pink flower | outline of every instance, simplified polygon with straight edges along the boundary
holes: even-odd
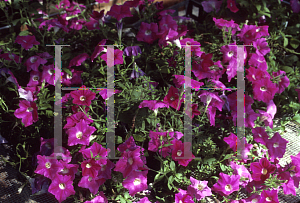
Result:
[[[89,58],[89,55],[87,53],[83,53],[79,55],[72,59],[69,64],[68,68],[70,68],[72,66],[80,66],[82,63],[83,62],[88,58]]]
[[[192,159],[196,158],[195,157],[190,150],[191,144],[192,143],[188,142],[182,143],[181,141],[177,140],[173,140],[170,142],[174,145],[171,146],[172,152],[172,158],[174,161],[178,161],[178,165],[179,164],[186,167]],[[184,150],[188,150],[188,152],[189,153],[185,154]],[[185,157],[188,159],[183,159],[180,157]]]
[[[177,31],[178,26],[175,20],[173,20],[173,17],[169,15],[165,15],[167,16],[163,16],[161,20],[159,21],[159,25],[160,33],[164,33],[162,32],[166,31],[170,29],[174,29],[172,30]]]
[[[41,84],[41,72],[37,71],[31,71],[30,74],[30,79],[27,85],[29,87],[33,87],[37,86]]]
[[[239,184],[240,176],[238,175],[230,175],[232,176],[222,173],[220,173],[218,182],[214,184],[212,190],[215,191],[224,196],[227,196],[234,192],[239,190]]]
[[[195,197],[198,201],[202,199],[207,196],[211,196],[212,195],[211,190],[207,185],[208,181],[201,181],[197,180],[191,176],[190,177],[191,185],[189,185],[187,189],[187,193],[192,197],[196,196]]]
[[[84,202],[85,203],[108,203],[108,201],[103,192],[104,191],[101,191],[98,196],[96,196],[93,200]],[[102,0],[97,0],[97,2],[101,1]],[[103,0],[105,1],[107,0]]]
[[[61,157],[60,159],[64,162],[68,163],[71,162],[72,157],[68,149],[65,148],[61,146],[56,146],[58,147],[54,148],[54,152],[50,155],[50,157],[54,157],[57,158]]]
[[[278,190],[274,189],[275,190],[263,190],[261,194],[261,197],[258,203],[279,203],[278,196]]]
[[[268,141],[269,137],[264,128],[260,127],[255,127],[257,128],[253,128],[252,131],[254,139],[254,141],[258,142],[264,145],[266,145],[267,141]]]
[[[71,176],[65,176],[57,175],[55,179],[53,179],[51,184],[49,187],[48,191],[54,195],[55,195],[55,197],[59,202],[60,203],[65,200],[71,195],[75,195],[75,191],[73,185],[72,186],[73,182],[71,179]]]
[[[176,193],[175,196],[175,203],[194,203],[193,199],[192,198],[187,192],[188,191],[183,190],[179,188],[178,191],[179,189],[179,193]]]
[[[102,19],[104,16],[104,10],[101,10],[100,12],[93,10],[92,14],[88,14],[90,15],[92,19],[97,21],[102,20]]]
[[[169,108],[169,105],[166,103],[161,101],[153,100],[145,100],[141,102],[139,106],[139,108],[141,108],[148,107],[149,109],[154,111],[155,110],[159,108]]]
[[[258,67],[258,69],[252,66],[251,66],[247,69],[246,70],[247,74],[246,77],[249,81],[253,83],[253,82],[258,81],[262,79],[266,76],[268,77],[269,73],[267,71],[259,69]]]
[[[15,110],[14,114],[17,118],[22,119],[22,123],[26,126],[25,127],[32,125],[33,123],[38,121],[38,116],[36,103],[32,101],[21,100],[19,104],[19,106],[20,108]]]
[[[148,188],[147,181],[147,176],[148,170],[142,171],[137,171],[135,170],[123,181],[122,186],[129,190],[129,194],[132,196],[133,196],[138,192],[145,190]]]
[[[41,81],[45,81],[44,80],[48,83],[52,85],[55,85],[55,71],[54,66],[52,63],[51,65],[45,66],[43,66],[43,70],[41,78]]]
[[[16,43],[21,44],[22,47],[26,50],[28,50],[32,48],[34,44],[35,45],[39,45],[40,43],[37,41],[36,40],[35,36],[32,36],[29,35],[25,36],[17,36],[16,40],[15,41]]]
[[[247,169],[244,165],[239,165],[232,161],[231,160],[230,165],[233,170],[233,174],[235,175],[239,175],[241,177],[240,181],[240,185],[244,187],[250,182],[252,181],[252,179],[251,175]]]
[[[103,147],[98,143],[96,142],[95,141],[91,147],[86,149],[85,146],[81,146],[83,147],[78,151],[81,152],[84,158],[87,159],[95,158],[97,164],[102,165],[106,165],[108,159],[106,158],[108,154],[110,151],[110,149],[107,149]],[[93,157],[91,156],[92,154],[93,156]]]
[[[265,158],[261,158],[259,162],[260,163],[254,162],[250,164],[250,168],[252,172],[252,177],[254,181],[264,181],[269,178],[270,174],[274,172],[276,168],[277,167],[273,165]]]
[[[61,160],[58,161],[63,165],[63,169],[59,172],[58,171],[58,175],[67,175],[72,177],[71,180],[74,180],[75,176],[76,172],[77,173],[79,166],[78,164],[69,164]]]
[[[38,174],[43,175],[46,177],[51,179],[52,180],[56,179],[57,172],[61,171],[64,167],[63,166],[57,159],[53,158],[46,158],[50,156],[45,156],[37,155],[38,163],[38,165],[35,171],[34,172]]]
[[[271,159],[270,159],[271,161],[275,159],[276,158],[282,158],[285,152],[287,143],[290,143],[287,140],[282,138],[278,132],[276,132],[272,138],[267,141],[266,145],[269,151],[268,150]]]
[[[104,89],[99,91],[99,95],[105,100],[112,96],[114,94],[122,92],[121,90],[113,89],[115,90],[110,89],[106,90],[108,89]]]
[[[11,53],[3,53],[5,54],[0,54],[0,58],[4,58],[5,60],[12,61],[14,60],[16,63],[21,63],[21,59],[18,55]]]
[[[258,80],[254,82],[253,83],[253,87],[254,99],[256,99],[258,101],[262,101],[266,103],[267,103],[274,98],[275,93],[278,91],[278,87],[275,87],[277,86],[268,79],[266,78],[264,79]]]
[[[110,11],[106,12],[108,13],[106,14],[116,18],[117,20],[118,21],[119,21],[124,18],[127,17],[131,17],[133,16],[130,11],[130,7],[129,7],[125,5],[113,5],[110,10]]]
[[[62,71],[61,73],[62,75],[62,79],[61,83],[67,86],[69,86],[75,84],[81,84],[82,82],[81,77],[81,73],[84,71],[79,71],[72,69],[70,69],[72,73],[72,76]]]
[[[209,13],[215,10],[217,14],[217,11],[218,13],[222,4],[222,1],[214,0],[209,0],[201,2],[202,7],[203,5],[203,10],[208,13]]]
[[[268,43],[267,43],[265,38],[261,38],[259,39],[255,39],[257,40],[253,41],[253,46],[256,50],[256,54],[264,56],[268,53],[270,52],[270,48],[268,47]]]
[[[47,63],[47,60],[44,59],[38,56],[33,56],[29,58],[28,58],[26,62],[25,63],[26,67],[27,65],[27,72],[29,72],[31,70],[38,71],[38,68],[40,64],[44,64]]]
[[[112,52],[112,50],[114,50],[114,56],[113,61],[114,59],[114,65],[123,64],[123,51],[119,50],[120,49],[107,49],[107,52],[110,51],[108,52]],[[102,60],[103,59],[108,64],[107,54],[108,55],[106,52],[105,54],[103,54],[100,56]]]
[[[96,130],[96,128],[88,125],[85,120],[81,120],[80,122],[76,124],[76,126],[71,128],[67,130],[67,134],[69,135],[68,140],[68,145],[71,146],[79,144],[88,145],[89,145],[90,141],[89,139],[90,139],[91,134],[93,134]]]
[[[227,8],[229,8],[231,12],[237,13],[236,12],[240,10],[236,7],[236,5],[235,0],[227,0]]]
[[[299,13],[300,11],[300,1],[298,0],[291,0],[290,2],[291,8],[294,14],[295,13]]]
[[[75,19],[71,19],[70,21],[70,25],[69,28],[76,30],[81,30],[83,26],[86,22],[85,20],[81,19],[73,18]]]
[[[211,59],[212,55],[211,53],[211,55],[207,54],[208,55],[203,55],[203,57],[201,57],[203,52],[201,52],[201,47],[200,49],[201,44],[197,41],[193,40],[195,39],[189,38],[185,38],[181,40],[180,41],[180,46],[181,48],[185,48],[186,45],[192,45],[191,48],[191,52],[195,54],[197,56],[202,58],[200,59],[207,60]],[[200,46],[195,46],[195,45],[199,45]]]
[[[124,178],[128,176],[132,171],[136,170],[140,167],[143,167],[144,164],[140,157],[140,149],[138,148],[133,151],[127,151],[123,152],[123,159],[119,159],[114,170],[114,171],[118,171],[122,173]]]
[[[253,128],[255,124],[254,123],[254,122],[257,118],[258,116],[259,118],[260,114],[254,112],[254,110],[250,107],[252,106],[248,106],[248,108],[246,108],[245,121],[245,127],[252,128]]]
[[[237,35],[240,39],[242,41],[246,44],[251,44],[251,42],[252,42],[256,39],[257,39],[256,27],[257,28],[255,25],[250,25],[244,24],[242,30],[241,28],[241,32]]]
[[[90,18],[90,21],[85,23],[84,25],[86,26],[88,30],[93,30],[98,29],[99,31],[100,27],[99,20],[95,20],[92,18]]]
[[[174,83],[176,88],[180,88],[184,83],[185,85],[185,81],[187,80],[187,77],[183,75],[173,75],[175,78],[173,80]],[[200,87],[204,85],[204,83],[203,82],[199,82],[195,80],[191,79],[190,78],[191,82],[191,88],[194,89],[198,90]]]
[[[133,151],[138,148],[140,148],[140,146],[137,146],[135,142],[133,137],[131,135],[124,143],[119,145],[117,149],[122,153],[126,151],[128,148],[131,151]]]
[[[234,46],[224,45],[226,46],[222,46],[220,50],[223,54],[223,58],[222,62],[225,63],[230,62],[232,60],[236,60],[237,58],[237,48],[238,47]],[[236,45],[234,44],[229,44],[232,45]]]
[[[256,53],[252,53],[251,52],[250,57],[248,61],[248,64],[251,66],[257,67],[260,70],[265,71],[264,73],[265,73],[265,77],[268,77],[269,75],[270,74],[266,72],[266,71],[268,68],[267,64],[265,60],[264,56],[260,55],[257,55]]]
[[[101,3],[109,3],[109,0],[96,0],[96,2]]]
[[[213,18],[213,22],[214,21],[216,26],[220,29],[224,29],[226,32],[230,32],[228,31],[231,30],[231,34],[233,35],[237,32],[235,31],[239,31],[242,29],[240,29],[238,24],[234,23],[235,22],[231,19],[230,21],[225,20],[222,18],[219,19]],[[236,48],[235,46],[234,48]]]
[[[94,59],[104,50],[104,46],[98,46],[101,45],[105,45],[106,41],[106,39],[104,39],[100,41],[95,48],[93,54],[91,56],[91,61],[93,62]]]
[[[94,158],[86,160],[81,163],[82,173],[83,176],[91,176],[92,178],[96,178],[97,174],[98,176],[98,172],[101,168],[101,167],[98,163],[97,164]]]
[[[87,87],[83,86],[79,90],[70,92],[71,95],[73,99],[73,103],[79,105],[83,105],[90,106],[91,104],[91,100],[93,100],[95,98],[96,94],[88,89],[84,89]]]
[[[159,147],[169,143],[170,142],[172,138],[170,134],[169,133],[170,138],[168,137],[167,132],[158,132],[150,131],[149,134],[150,140],[148,145],[148,149],[149,151],[158,152],[156,151],[160,148]],[[171,146],[165,146],[161,149],[159,150],[159,154],[161,154],[164,158],[170,154],[172,150]]]
[[[101,165],[101,169],[98,172],[98,176],[96,177],[100,178],[104,178],[105,180],[110,179],[111,179],[111,172],[112,170],[115,166],[115,164],[108,159],[107,160],[107,164],[103,165]]]
[[[163,102],[167,104],[178,111],[180,109],[181,105],[182,101],[183,103],[183,98],[181,98],[180,102],[179,99],[179,93],[178,89],[172,86],[171,86],[168,92],[168,93],[164,98]]]
[[[76,126],[77,123],[79,123],[81,119],[85,120],[87,124],[89,124],[93,123],[93,120],[89,119],[92,118],[89,116],[90,118],[88,118],[83,112],[79,112],[75,114],[73,114],[70,116],[66,118],[67,123],[64,127],[63,129],[68,129]]]
[[[147,44],[152,44],[157,38],[158,29],[158,25],[156,23],[152,23],[150,24],[142,22],[138,33],[137,33],[136,37],[138,41],[143,41],[149,43]]]
[[[277,93],[280,94],[289,86],[290,82],[288,78],[286,77],[286,73],[283,71],[279,70],[278,72],[273,72],[273,78],[276,77],[280,77],[276,80],[278,81],[278,85],[276,82],[276,87],[280,88],[279,89]]]
[[[260,199],[260,195],[259,195],[255,193],[253,194],[249,197],[245,199],[246,201],[246,203],[250,202],[250,203],[254,202],[258,202]]]
[[[261,38],[263,36],[269,36],[268,29],[269,26],[267,25],[263,25],[265,26],[258,26],[258,28],[252,28],[255,30],[256,34],[256,38]]]
[[[139,199],[141,200],[135,203],[151,203],[148,198],[149,197],[143,197],[145,198]]]

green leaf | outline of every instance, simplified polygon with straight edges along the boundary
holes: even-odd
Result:
[[[142,142],[144,141],[144,139],[141,135],[135,134],[134,133],[133,137],[135,141]]]
[[[70,69],[66,68],[62,68],[64,72],[65,72],[71,76],[72,76],[72,73]]]
[[[295,49],[297,49],[300,44],[300,40],[293,38],[291,38],[290,43],[291,46]]]
[[[232,156],[232,154],[226,154],[226,156],[222,159],[225,160],[230,159]]]
[[[17,26],[16,25],[20,20],[21,19],[16,19],[12,21],[13,26]]]
[[[284,37],[284,45],[282,46],[286,47],[288,44],[288,38]]]
[[[220,167],[223,172],[226,171],[226,168],[224,164],[220,163]]]
[[[292,119],[299,123],[300,125],[300,115],[298,114],[296,114]]]
[[[175,174],[176,178],[181,179],[182,179],[182,175],[183,176],[181,173],[177,173]]]
[[[173,161],[171,161],[170,166],[171,170],[175,172],[175,162]]]
[[[127,191],[124,195],[125,199],[128,199],[130,197],[128,192]]]
[[[121,144],[123,141],[122,142],[122,137],[121,136],[117,136],[117,144]]]
[[[261,9],[261,5],[257,4],[259,5],[255,5],[257,9],[257,11],[260,11]]]
[[[71,59],[72,53],[64,53],[61,58],[61,60],[68,60],[70,57]]]
[[[291,67],[287,66],[282,66],[281,69],[282,70],[286,72],[287,74],[291,74],[295,72],[294,71]]]
[[[157,182],[163,179],[164,176],[160,174],[157,174],[154,179],[154,182]]]
[[[203,162],[204,160],[204,164],[208,164],[210,165],[217,160],[215,159],[217,158],[207,158],[209,159],[205,158],[204,158]]]

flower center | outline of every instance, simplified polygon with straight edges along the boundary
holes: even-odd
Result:
[[[38,81],[39,79],[39,77],[38,76],[34,76],[33,79],[33,81]]]
[[[257,46],[258,51],[260,48],[260,46]]]
[[[264,62],[258,59],[257,61],[261,63],[262,63]]]
[[[246,36],[248,39],[249,35],[248,34],[244,36]]]
[[[91,168],[92,167],[90,163],[87,163],[86,166],[86,168]]]
[[[252,203],[254,203],[258,202],[258,201],[255,197],[253,200],[252,198]]]
[[[172,95],[170,98],[171,101],[174,101],[175,99],[174,95],[173,97]]]
[[[35,63],[37,61],[37,57],[33,56],[35,57],[31,57],[30,60],[31,63]]]
[[[272,200],[272,198],[271,197],[267,197],[266,200],[266,201],[271,202]]]
[[[135,186],[141,184],[141,179],[137,178],[136,178],[133,183]]]
[[[32,107],[28,107],[26,111],[29,112],[33,111],[33,108]]]
[[[260,30],[260,28],[256,29],[256,32],[259,32]]]
[[[45,167],[49,169],[51,167],[51,163],[50,162],[46,162],[45,165]]]
[[[177,151],[177,156],[181,156],[182,155],[182,151],[180,150]]]
[[[72,76],[68,74],[66,76],[67,79],[72,79]]]
[[[85,101],[86,99],[86,97],[85,96],[81,96],[80,99],[80,101]]]
[[[131,166],[133,163],[133,159],[132,158],[128,158],[128,162]]]
[[[202,191],[204,187],[200,184],[197,185],[198,190]]]
[[[279,147],[279,143],[275,142],[273,145],[274,149],[275,148]]]
[[[78,25],[80,23],[77,22],[74,24]]]
[[[291,178],[292,177],[295,176],[295,172],[293,171],[291,172],[290,173]]]
[[[228,52],[228,56],[230,57],[233,56],[234,52],[233,51],[229,51],[231,52]]]
[[[234,6],[232,5],[234,4],[230,3],[230,7]]]
[[[65,190],[65,186],[66,187],[64,183],[60,183],[59,186],[59,188],[63,190],[64,188]]]
[[[253,73],[252,77],[255,81],[256,80],[255,75]]]
[[[149,35],[153,32],[151,30],[146,30],[145,35]]]
[[[179,200],[179,203],[183,203],[182,200]]]
[[[50,143],[46,143],[45,146],[49,149],[51,149],[52,148]]]
[[[89,177],[88,180],[90,183],[92,181],[92,177]]]
[[[263,86],[259,89],[262,91],[266,91],[268,89],[264,86]]]
[[[268,174],[267,173],[267,169],[263,168],[261,173],[264,175]]]
[[[103,165],[101,169],[101,171],[105,171],[106,167],[106,165]]]
[[[66,168],[65,168],[61,170],[61,173],[65,174],[69,172],[70,171]]]
[[[76,138],[81,139],[82,139],[83,134],[81,133],[83,132],[77,132],[76,134]]]
[[[191,43],[192,42],[188,41],[187,40],[186,45],[191,45]]]
[[[231,191],[232,190],[232,186],[229,184],[228,183],[225,187],[226,192],[227,191]]]
[[[53,75],[54,71],[55,70],[49,69],[48,72],[50,75]]]

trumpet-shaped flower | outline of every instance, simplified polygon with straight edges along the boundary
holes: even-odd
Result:
[[[67,123],[64,127],[63,129],[68,129],[76,126],[76,124],[80,122],[81,119],[85,120],[87,124],[89,124],[93,123],[93,120],[89,119],[92,118],[89,116],[90,118],[87,117],[84,113],[80,111],[81,112],[75,113],[77,114],[72,114],[72,115],[66,118]]]
[[[252,130],[254,141],[258,142],[264,145],[266,145],[267,141],[268,141],[269,137],[264,128],[260,127],[255,127],[257,128],[253,128]]]
[[[282,138],[278,132],[276,132],[272,138],[267,141],[266,145],[269,151],[270,159],[272,161],[276,158],[282,158],[286,150],[286,146],[289,142],[283,138]]]
[[[38,71],[38,69],[39,65],[47,63],[47,60],[44,59],[39,56],[30,56],[32,57],[28,58],[26,62],[25,63],[25,64],[27,68],[27,72],[31,71],[29,70]]]
[[[193,199],[192,198],[187,192],[188,191],[183,190],[179,188],[178,191],[179,189],[179,193],[176,193],[175,196],[175,203],[194,203]]]
[[[215,10],[217,14],[217,11],[218,13],[220,9],[222,4],[222,1],[214,0],[209,0],[201,2],[201,4],[203,8],[204,11],[208,13],[209,13]]]
[[[98,196],[96,196],[93,200],[84,202],[85,203],[108,203],[108,201],[103,192],[104,191],[101,191]],[[102,0],[97,0],[97,2],[102,1]],[[105,2],[106,0],[104,0]],[[108,0],[106,1],[110,1]]]
[[[158,25],[156,23],[152,23],[150,24],[142,22],[138,33],[136,37],[138,41],[143,41],[149,43],[147,44],[152,44],[157,38],[158,29]]]
[[[30,79],[27,85],[29,87],[33,87],[37,86],[41,84],[41,72],[37,71],[31,71],[30,74]]]
[[[130,11],[130,7],[125,5],[113,5],[110,10],[110,11],[107,12],[107,15],[109,15],[117,19],[117,21],[119,21],[124,18],[127,17],[131,17],[133,16]]]
[[[276,87],[280,88],[279,89],[277,93],[280,94],[289,86],[290,82],[284,71],[279,70],[278,72],[273,72],[273,77],[279,77],[278,79],[278,83],[276,83]]]
[[[176,139],[171,141],[171,144],[174,144],[171,146],[172,152],[172,158],[174,161],[178,161],[179,164],[186,167],[192,159],[196,158],[195,157],[192,153],[190,149],[191,145],[191,143],[189,142],[182,143],[180,140],[176,140]],[[186,154],[185,155],[185,151],[186,149],[188,153]],[[184,157],[185,159],[182,158]]]
[[[85,120],[81,120],[80,122],[76,124],[76,126],[71,128],[67,130],[67,132],[69,136],[68,141],[68,145],[71,146],[79,144],[88,145],[89,145],[90,141],[90,137],[96,130],[96,128],[88,125]]]
[[[62,170],[64,168],[63,166],[57,159],[53,158],[46,158],[49,156],[45,156],[37,155],[38,163],[38,165],[35,171],[35,173],[42,175],[43,175],[48,178],[52,180],[55,179],[56,176],[58,172]]]
[[[163,102],[167,104],[178,111],[180,108],[183,101],[183,99],[182,97],[180,101],[179,99],[179,95],[180,97],[178,89],[172,86],[171,86],[169,90],[167,95],[164,98]]]
[[[230,175],[232,176],[222,173],[220,173],[218,182],[215,184],[213,186],[212,190],[215,191],[224,196],[227,196],[234,192],[239,190],[239,184],[240,176],[238,175]]]
[[[261,38],[259,39],[255,39],[257,40],[253,41],[253,46],[256,50],[256,54],[263,56],[264,56],[268,53],[270,52],[270,48],[268,47],[268,43],[267,43],[265,38]]]
[[[91,61],[93,62],[94,59],[103,51],[104,51],[104,46],[100,46],[103,45],[107,44],[106,43],[106,39],[104,39],[100,41],[95,48],[94,51],[91,56]]]
[[[44,80],[48,83],[52,85],[55,85],[55,71],[54,66],[52,63],[51,65],[45,66],[43,66],[43,70],[41,78],[41,81],[45,81]]]
[[[91,100],[93,100],[95,98],[96,94],[88,89],[87,90],[85,86],[82,86],[80,90],[70,92],[71,95],[73,99],[73,103],[79,105],[83,105],[90,106],[91,104]]]
[[[275,190],[263,190],[261,194],[261,197],[258,203],[279,203],[278,196],[278,190],[274,189]]]
[[[265,76],[262,77],[266,77],[270,78],[270,76],[268,72],[266,71],[268,68],[266,61],[264,57],[264,56],[256,54],[257,53],[252,53],[251,52],[250,57],[248,61],[248,64],[251,66],[256,67],[260,70],[265,71]]]
[[[235,0],[227,0],[227,8],[229,8],[231,12],[234,12],[235,13],[239,11],[239,10],[236,5]]]
[[[108,60],[113,60],[114,65],[123,64],[123,51],[122,51],[118,49],[107,49],[107,52],[113,53],[111,52],[114,51],[114,58],[108,58],[108,53],[103,54],[99,57],[102,59],[105,61],[106,61],[107,64],[109,64]]]
[[[73,182],[71,179],[72,178],[71,176],[67,176],[57,175],[55,179],[53,179],[48,191],[54,195],[55,195],[55,197],[59,202],[60,203],[65,200],[71,195],[75,195],[75,191],[73,185],[72,186]]]
[[[100,164],[98,165],[103,165],[107,164],[107,160],[109,160],[106,158],[108,154],[110,151],[110,149],[105,149],[107,148],[102,147],[102,145],[96,142],[94,142],[92,146],[89,148],[85,148],[85,146],[84,146],[78,151],[81,152],[84,158],[87,159],[96,158],[96,163]],[[91,156],[92,155],[94,156]]]
[[[254,82],[253,83],[253,87],[254,99],[259,100],[257,101],[262,101],[266,103],[270,102],[274,97],[275,93],[278,92],[279,88],[273,83],[268,79],[267,78],[263,78],[265,79],[258,80]]]
[[[17,36],[16,40],[15,41],[16,43],[21,44],[22,47],[26,50],[28,50],[32,48],[34,44],[35,45],[39,45],[40,43],[37,41],[36,40],[35,36],[32,36],[29,35],[25,36]]]
[[[187,191],[188,194],[193,197],[196,196],[194,197],[198,200],[200,200],[207,196],[211,196],[212,195],[211,190],[207,185],[208,181],[201,181],[194,179],[196,178],[190,177],[191,185],[188,186]]]
[[[139,106],[139,108],[141,108],[148,107],[149,109],[154,111],[155,110],[159,108],[169,108],[169,104],[166,103],[162,101],[152,100],[145,100],[141,102]]]
[[[129,194],[132,196],[133,196],[138,192],[145,190],[148,188],[147,181],[147,176],[148,170],[143,171],[139,171],[135,170],[123,181],[122,186],[129,190]]]
[[[274,172],[276,168],[276,166],[271,164],[266,158],[262,158],[262,160],[261,158],[258,164],[258,162],[254,162],[250,164],[250,168],[252,172],[252,177],[254,181],[264,181],[269,178],[270,174]]]
[[[300,1],[298,0],[291,0],[290,2],[291,8],[294,14],[295,13],[299,13],[300,11]]]
[[[22,119],[22,123],[26,126],[25,127],[32,125],[33,123],[38,121],[38,116],[36,103],[32,101],[21,100],[19,104],[19,106],[20,108],[15,110],[14,114],[17,118]]]
[[[84,71],[79,71],[72,69],[70,69],[72,73],[72,76],[62,71],[61,73],[62,75],[62,79],[61,83],[67,86],[69,86],[75,84],[81,84],[82,82],[81,77],[81,73]]]
[[[73,66],[80,66],[85,60],[89,58],[89,55],[87,53],[83,53],[73,58],[70,62],[68,68],[69,68]]]
[[[244,187],[250,182],[252,181],[252,179],[251,175],[247,169],[244,165],[239,165],[232,161],[231,160],[230,165],[233,170],[233,174],[235,175],[239,175],[241,177],[240,181],[240,185]]]
[[[102,163],[101,168],[98,172],[98,176],[96,177],[100,178],[104,178],[105,180],[110,179],[111,179],[111,172],[112,170],[115,166],[115,164],[108,159],[107,160],[107,164],[103,164]]]
[[[101,168],[101,167],[98,163],[97,164],[94,158],[86,160],[81,163],[82,173],[83,176],[91,176],[92,178],[96,178],[97,174],[98,176],[98,172]]]
[[[69,164],[61,160],[58,161],[62,164],[63,168],[62,170],[58,172],[58,175],[67,175],[72,177],[71,180],[74,180],[75,178],[75,174],[77,173],[79,166],[78,164]]]

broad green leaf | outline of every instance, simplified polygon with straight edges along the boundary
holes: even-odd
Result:
[[[287,74],[291,73],[291,75],[294,71],[291,67],[287,66],[282,66],[281,69],[282,70],[286,72]]]
[[[300,43],[300,40],[293,38],[291,38],[290,43],[291,46],[295,49],[297,49]]]
[[[226,168],[224,164],[220,163],[220,167],[223,172],[226,171]]]
[[[212,164],[215,160],[216,162],[216,158],[208,158],[210,159],[205,158],[204,160],[204,164],[210,164],[208,165]]]
[[[282,46],[286,47],[288,44],[288,38],[284,37],[284,45]]]
[[[171,170],[175,172],[175,162],[173,161],[171,161],[170,166]]]
[[[72,75],[72,74],[71,70],[67,68],[63,68],[63,71],[70,75],[71,77]],[[68,52],[67,54],[69,54]]]
[[[299,123],[300,125],[300,115],[298,114],[296,114],[292,119]]]

